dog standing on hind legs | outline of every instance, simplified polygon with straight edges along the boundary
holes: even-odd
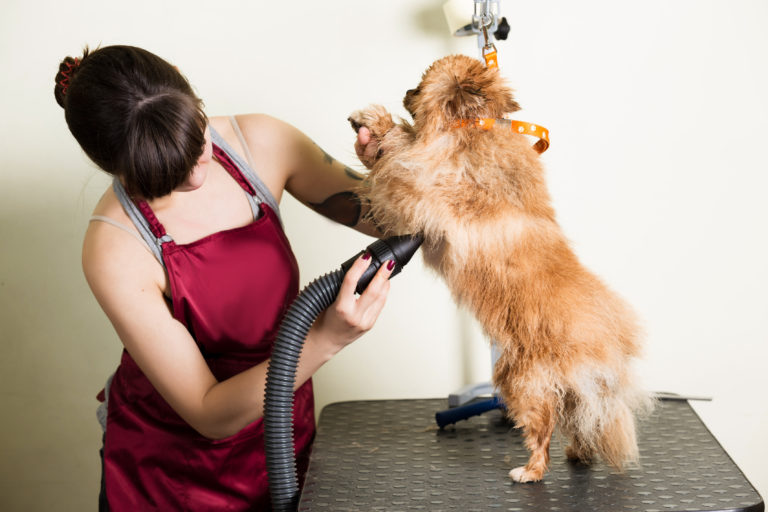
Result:
[[[498,127],[484,131],[466,120],[497,119],[520,108],[498,72],[467,56],[455,55],[438,60],[426,70],[418,87],[407,92],[403,103],[414,121],[395,124],[386,109],[377,105],[351,114],[350,121],[356,131],[364,125],[379,148],[375,156],[361,155],[361,161],[371,170],[359,192],[370,205],[370,214],[385,234],[424,234],[424,261],[444,278],[456,301],[474,314],[501,354],[492,375],[515,425],[521,428],[530,457],[526,465],[511,470],[510,477],[517,482],[540,481],[548,468],[550,439],[557,426],[570,440],[565,456],[588,464],[598,457],[620,471],[638,460],[635,426],[635,415],[651,410],[652,401],[635,383],[630,364],[641,353],[637,323],[631,309],[578,261],[556,221],[539,157],[524,136]]]

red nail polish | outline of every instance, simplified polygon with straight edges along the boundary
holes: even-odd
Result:
[[[387,268],[390,272],[391,271],[394,269],[395,265],[395,261],[393,260],[389,260],[389,261],[387,264]]]
[[[366,252],[362,257],[363,260],[368,260],[371,256],[372,255],[368,252]]]

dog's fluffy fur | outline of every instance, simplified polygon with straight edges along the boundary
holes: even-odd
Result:
[[[517,482],[540,481],[548,467],[550,439],[556,426],[571,440],[565,454],[571,459],[589,463],[596,455],[620,470],[639,459],[635,433],[635,413],[650,410],[651,400],[635,384],[629,364],[640,350],[637,322],[630,308],[578,262],[556,221],[539,157],[525,136],[497,127],[488,131],[473,127],[455,127],[457,119],[497,118],[520,109],[496,69],[489,69],[476,59],[454,54],[430,65],[417,88],[406,93],[404,103],[414,122],[396,124],[383,107],[373,106],[351,114],[352,127],[367,126],[380,149],[377,157],[362,162],[371,169],[361,190],[371,207],[370,214],[385,234],[422,233],[425,237],[424,260],[444,278],[457,302],[472,310],[501,353],[493,377],[514,423],[523,430],[530,458],[525,466],[513,469],[509,476]]]

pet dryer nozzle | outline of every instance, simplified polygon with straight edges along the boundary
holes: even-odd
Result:
[[[371,244],[363,251],[361,251],[341,265],[342,270],[346,273],[352,265],[363,253],[367,252],[371,254],[371,263],[358,282],[356,289],[357,294],[361,294],[365,289],[381,266],[390,260],[395,261],[395,267],[390,278],[398,274],[402,269],[411,259],[423,242],[423,235],[404,235],[402,236],[394,236],[384,239],[378,240]]]
[[[294,387],[300,354],[308,333],[318,315],[333,303],[342,284],[344,276],[357,258],[366,251],[362,251],[342,264],[341,268],[315,279],[303,289],[288,309],[278,331],[268,369],[264,405],[264,441],[267,472],[273,511],[278,512],[293,512],[297,509],[299,493],[297,469],[294,453],[292,416],[293,412]],[[423,241],[422,235],[396,236],[374,242],[365,249],[371,254],[371,264],[358,282],[356,291],[361,294],[382,264],[394,259],[396,266],[391,275],[396,275],[406,265]]]

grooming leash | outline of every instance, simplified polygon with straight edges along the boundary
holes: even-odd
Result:
[[[533,136],[539,139],[532,147],[540,154],[547,150],[550,146],[549,131],[545,128],[539,125],[527,122],[509,119],[475,118],[477,119],[468,119],[458,120],[455,125],[457,128],[466,127],[473,127],[480,128],[484,130],[491,130],[497,125],[508,128],[512,131],[516,133]],[[482,54],[486,62],[487,68],[498,68],[497,50],[488,34],[487,28],[490,24],[481,26],[485,43],[482,50]]]

